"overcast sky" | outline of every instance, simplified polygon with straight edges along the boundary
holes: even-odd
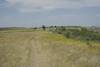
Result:
[[[87,26],[100,26],[100,0],[0,0],[0,27],[16,26],[21,27],[29,27],[33,26],[50,25],[76,25],[80,26],[78,25]]]

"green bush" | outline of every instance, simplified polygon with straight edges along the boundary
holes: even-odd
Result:
[[[100,33],[92,31],[89,31],[87,28],[83,27],[78,28],[80,29],[77,28],[73,29],[75,28],[70,29],[72,28],[66,28],[66,26],[56,26],[56,29],[54,31],[52,28],[53,32],[64,35],[66,38],[72,38],[82,40],[88,41],[86,40],[93,41],[98,41],[99,43],[100,39]]]

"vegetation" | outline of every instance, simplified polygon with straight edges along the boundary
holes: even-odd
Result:
[[[54,30],[50,30],[59,34],[61,34],[68,38],[72,38],[81,40],[90,41],[96,41],[100,42],[100,33],[98,32],[91,31],[84,27],[71,27],[69,28],[65,26],[58,26],[60,27],[56,27],[58,28]]]
[[[75,32],[76,34],[76,31],[68,30],[70,29],[65,29],[65,27],[53,26],[54,27],[49,27],[44,30],[41,30],[41,26],[40,28],[18,28],[14,29],[12,28],[8,29],[7,27],[7,30],[5,29],[0,30],[0,67],[99,67],[100,65],[100,42],[94,41],[95,40],[88,41],[86,44],[86,40],[79,40],[81,39],[75,36],[78,34],[72,35],[70,35],[70,32],[74,33]],[[99,33],[95,33],[95,32],[87,30],[90,32],[92,32],[94,33],[89,33],[94,35],[96,36],[99,36]],[[81,34],[80,36],[84,35],[85,36],[88,34]],[[82,32],[78,30],[79,34],[80,33]],[[91,44],[94,45],[91,47],[90,43]],[[67,31],[68,31],[67,36],[66,33]],[[84,31],[86,30],[84,29],[83,29]],[[58,33],[59,31],[59,35]],[[89,44],[90,46],[88,46]],[[52,31],[54,32],[51,32]],[[66,37],[65,36],[66,34]]]
[[[44,24],[42,27],[43,30],[46,30],[46,28]]]

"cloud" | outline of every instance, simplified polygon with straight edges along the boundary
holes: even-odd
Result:
[[[100,0],[5,0],[7,4],[7,6],[16,8],[17,9],[22,12],[30,12],[37,11],[41,11],[48,10],[46,11],[51,10],[52,10],[60,8],[78,8],[86,6],[100,6]]]

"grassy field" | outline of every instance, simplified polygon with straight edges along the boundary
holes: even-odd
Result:
[[[39,30],[35,30],[37,31],[30,29],[31,30],[27,29],[29,30],[8,30],[0,31],[0,67],[100,67],[100,42],[91,42],[92,46],[93,47],[88,46],[86,43],[86,42],[78,40],[65,38],[65,37],[59,34],[54,33],[47,31]]]

